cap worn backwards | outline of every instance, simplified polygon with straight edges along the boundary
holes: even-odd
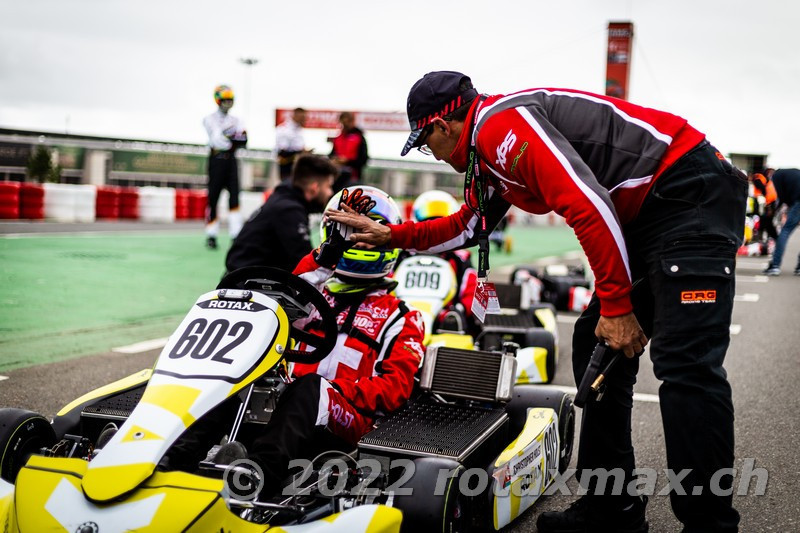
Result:
[[[400,155],[405,156],[411,149],[417,146],[418,139],[423,129],[436,118],[450,114],[458,108],[474,99],[479,94],[473,86],[469,77],[462,73],[451,71],[434,71],[426,74],[412,86],[408,96],[407,105],[407,111],[411,132]]]

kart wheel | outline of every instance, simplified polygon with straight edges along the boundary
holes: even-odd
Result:
[[[547,349],[546,370],[546,379],[543,383],[550,383],[554,378],[556,370],[557,355],[555,338],[552,332],[539,328],[530,328],[525,332],[524,347],[539,347]]]
[[[0,477],[11,483],[14,482],[20,469],[26,464],[30,455],[39,452],[41,448],[52,446],[56,440],[55,433],[49,421],[39,414],[27,410],[12,408],[2,408],[0,412]]]
[[[411,490],[411,495],[395,496],[395,506],[403,512],[402,533],[440,532],[445,533],[463,533],[469,531],[471,503],[461,493],[459,487],[461,476],[465,470],[461,463],[448,459],[429,457],[414,460],[414,473],[410,480],[402,486]],[[446,481],[444,472],[441,477],[445,482],[442,490],[436,491],[437,484],[442,485],[439,476],[440,470],[455,472]]]
[[[571,395],[534,385],[515,385],[514,390],[514,396],[506,407],[506,411],[509,416],[511,424],[510,431],[516,436],[522,429],[527,418],[527,410],[531,407],[542,407],[554,409],[558,416],[558,425],[560,444],[559,472],[563,473],[567,469],[573,453],[575,429],[575,413]]]

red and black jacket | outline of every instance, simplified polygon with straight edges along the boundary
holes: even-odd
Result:
[[[596,277],[596,288],[603,316],[618,316],[631,312],[631,278],[622,226],[634,221],[648,192],[660,175],[683,155],[704,140],[705,136],[680,117],[613,98],[569,89],[538,88],[507,95],[495,95],[474,103],[465,124],[475,123],[476,147],[489,182],[488,223],[494,227],[512,204],[531,213],[542,214],[553,211],[562,216],[577,235]],[[472,246],[477,242],[477,215],[466,205],[456,214],[432,221],[391,226],[393,246],[438,253],[450,249]],[[466,166],[471,131],[466,126],[451,159]]]

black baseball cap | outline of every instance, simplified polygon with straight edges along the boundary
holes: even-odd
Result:
[[[405,156],[411,149],[415,147],[422,130],[426,126],[435,118],[449,114],[478,96],[478,92],[472,85],[470,78],[462,73],[451,71],[434,71],[426,74],[412,86],[408,96],[407,105],[407,111],[411,132],[400,155]]]

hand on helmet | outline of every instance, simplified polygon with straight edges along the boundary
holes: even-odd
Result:
[[[327,227],[327,238],[315,252],[315,260],[322,266],[333,268],[346,251],[356,243],[350,240],[350,236],[353,232],[353,227],[337,222],[328,222]],[[342,192],[339,207],[346,206],[359,214],[366,214],[377,204],[369,195],[365,195],[360,187],[351,191],[345,188]]]

